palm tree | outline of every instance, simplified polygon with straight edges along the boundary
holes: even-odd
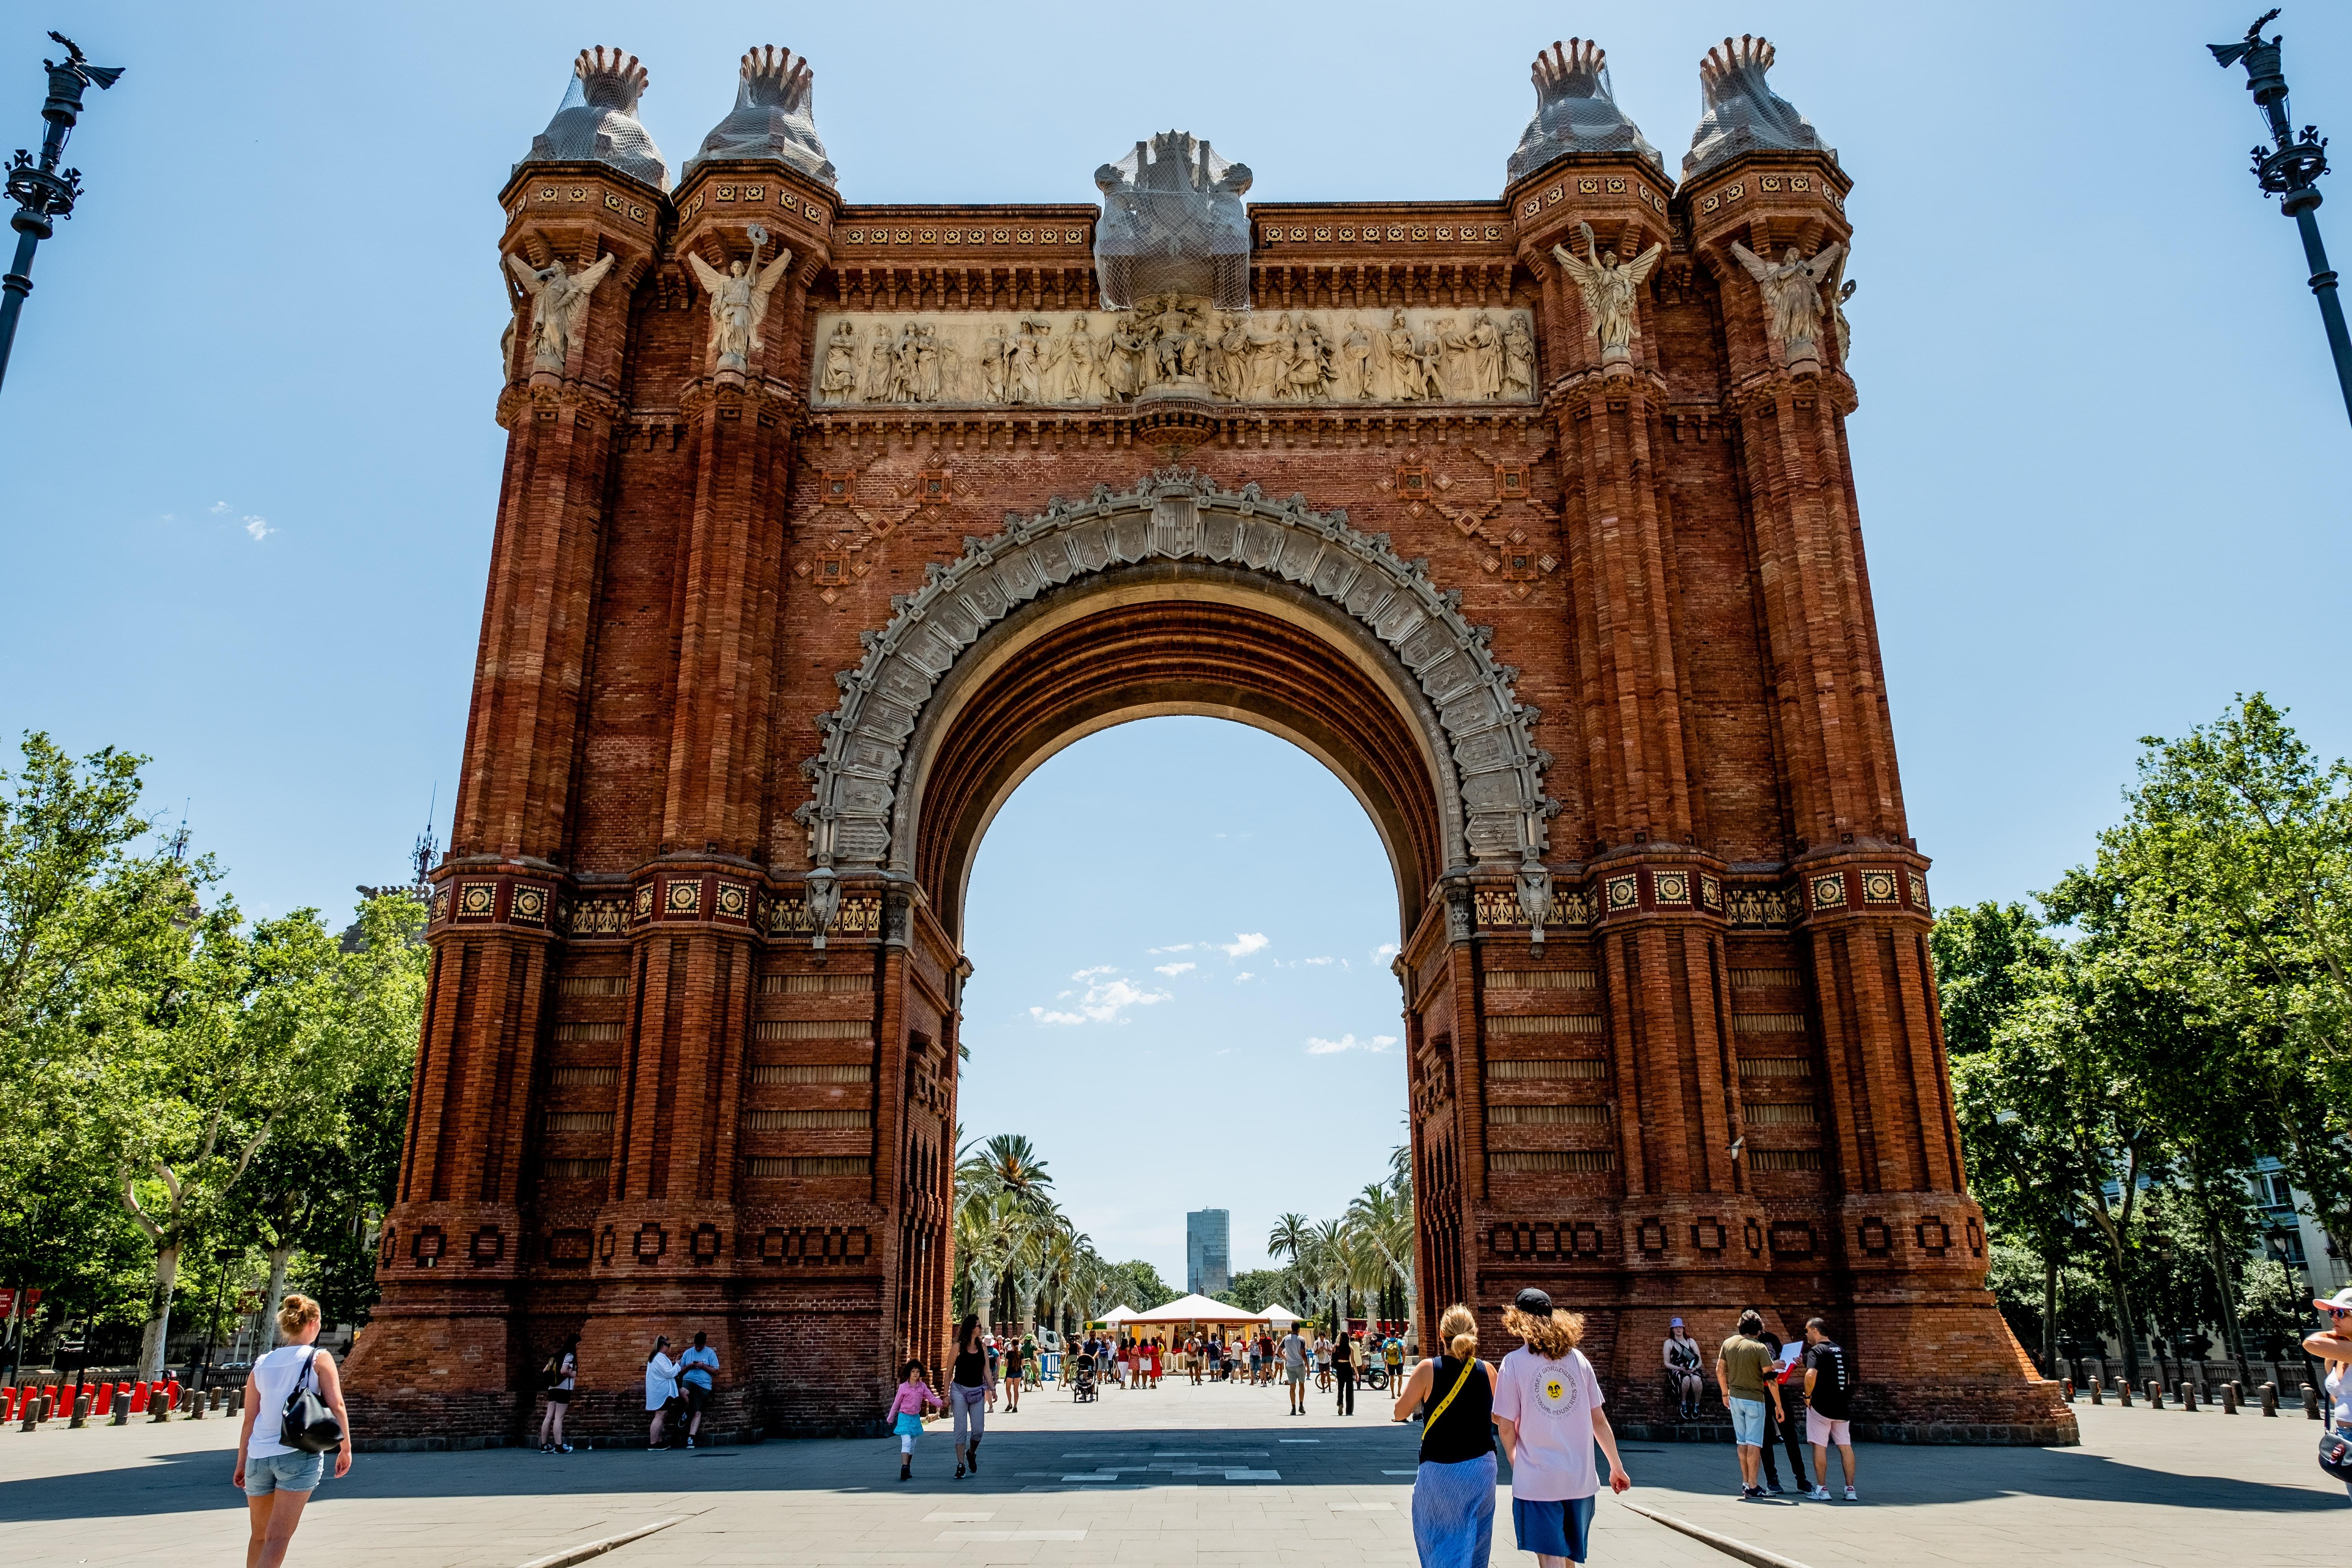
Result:
[[[1053,1182],[1044,1161],[1038,1157],[1031,1142],[1024,1134],[1001,1133],[990,1137],[972,1159],[974,1163],[985,1168],[985,1179],[995,1190],[1011,1194],[1033,1207],[1045,1201]]]
[[[1268,1236],[1267,1249],[1271,1257],[1290,1258],[1295,1266],[1312,1245],[1313,1230],[1311,1223],[1302,1214],[1286,1213],[1278,1217]]]
[[[1405,1296],[1405,1317],[1412,1321],[1415,1308],[1415,1285],[1413,1266],[1413,1227],[1410,1199],[1402,1202],[1391,1188],[1376,1183],[1367,1184],[1347,1211],[1346,1225],[1369,1254],[1383,1267],[1382,1289],[1391,1282],[1402,1286]]]

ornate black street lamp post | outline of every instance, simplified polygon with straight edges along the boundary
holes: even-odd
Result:
[[[55,220],[69,216],[81,187],[79,170],[58,168],[67,141],[81,112],[83,93],[90,83],[108,89],[121,76],[124,68],[101,68],[89,64],[78,46],[53,30],[48,37],[65,47],[68,58],[62,65],[45,60],[49,89],[41,112],[47,123],[37,163],[29,153],[18,149],[7,169],[5,191],[17,205],[10,222],[18,237],[10,270],[0,280],[0,380],[4,380],[19,316],[32,287],[30,273],[37,245],[53,234]]]
[[[2282,198],[2282,212],[2296,220],[2311,272],[2309,284],[2318,301],[2348,416],[2352,416],[2352,339],[2337,293],[2336,275],[2329,267],[2315,214],[2323,198],[2315,182],[2328,170],[2325,141],[2313,126],[2305,126],[2299,139],[2294,135],[2288,109],[2288,86],[2282,70],[2282,36],[2263,40],[2260,30],[2281,14],[2275,7],[2257,20],[2240,42],[2208,47],[2223,68],[2242,59],[2247,69],[2249,90],[2266,116],[2273,146],[2252,149],[2252,170],[2263,192]]]

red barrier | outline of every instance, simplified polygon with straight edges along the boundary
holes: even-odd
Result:
[[[113,1385],[110,1381],[97,1385],[92,1405],[92,1415],[102,1415],[110,1411]]]
[[[152,1387],[148,1382],[142,1380],[133,1384],[131,1412],[134,1415],[144,1414]]]
[[[18,1391],[13,1387],[0,1387],[0,1423],[11,1423],[16,1419],[16,1412]]]
[[[168,1380],[165,1385],[168,1393],[168,1405],[176,1412],[180,1405],[182,1394],[182,1385],[175,1377]]]

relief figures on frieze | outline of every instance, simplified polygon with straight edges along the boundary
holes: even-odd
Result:
[[[1531,313],[1514,308],[1430,308],[1220,311],[1194,300],[1161,297],[1128,310],[913,313],[821,312],[816,320],[814,401],[824,405],[926,405],[987,406],[1118,405],[1160,395],[1184,395],[1245,403],[1529,402],[1536,389]]]

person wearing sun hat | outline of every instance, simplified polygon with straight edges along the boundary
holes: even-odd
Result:
[[[1670,1319],[1668,1337],[1663,1342],[1663,1361],[1669,1390],[1678,1396],[1678,1420],[1687,1422],[1696,1418],[1703,1395],[1701,1349],[1697,1341],[1690,1335],[1681,1316]]]
[[[2314,1305],[2326,1320],[2327,1326],[2302,1342],[2305,1352],[2328,1364],[2324,1384],[2329,1400],[2328,1420],[2331,1431],[2352,1438],[2352,1286],[2347,1286],[2328,1298],[2314,1298]],[[2347,1495],[2352,1495],[2352,1479],[2346,1479]]]
[[[1594,1454],[1596,1443],[1610,1463],[1610,1488],[1620,1494],[1631,1487],[1611,1425],[1602,1412],[1603,1396],[1590,1362],[1577,1347],[1585,1328],[1582,1315],[1554,1309],[1545,1291],[1523,1289],[1504,1316],[1505,1327],[1521,1337],[1524,1344],[1505,1356],[1496,1372],[1491,1416],[1512,1469],[1512,1516],[1518,1550],[1537,1554],[1542,1568],[1559,1568],[1587,1561],[1589,1533],[1600,1485]]]

